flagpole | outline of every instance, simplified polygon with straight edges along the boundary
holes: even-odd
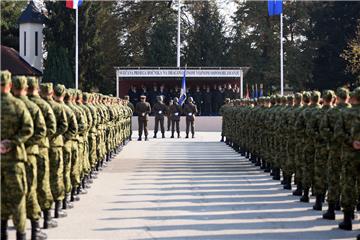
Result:
[[[281,96],[285,95],[284,94],[284,87],[283,70],[283,15],[281,12],[280,17],[280,69],[281,87]]]
[[[180,15],[181,11],[181,4],[180,0],[178,0],[178,18],[177,35],[177,67],[180,68],[180,35],[181,19]]]
[[[75,88],[77,89],[79,88],[78,79],[78,6],[76,9],[76,36],[75,57]]]

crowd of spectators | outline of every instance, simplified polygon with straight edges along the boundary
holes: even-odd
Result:
[[[225,98],[235,99],[240,97],[240,88],[235,84],[213,84],[212,86],[208,85],[196,85],[188,87],[186,93],[187,98],[192,97],[198,109],[198,115],[205,116],[215,116],[219,115],[219,109],[223,104]],[[169,105],[174,97],[180,97],[180,86],[167,87],[163,84],[159,86],[155,84],[150,87],[143,85],[139,87],[133,86],[129,89],[128,93],[131,103],[135,106],[140,100],[140,95],[145,95],[148,102],[153,106],[156,102],[156,96],[162,95],[164,99],[165,104]]]

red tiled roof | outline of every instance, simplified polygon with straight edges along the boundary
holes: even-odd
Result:
[[[10,71],[13,75],[37,76],[42,76],[42,73],[38,70],[33,67],[24,60],[15,49],[1,45],[1,70],[6,70]]]

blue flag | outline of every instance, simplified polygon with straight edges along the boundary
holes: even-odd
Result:
[[[185,68],[183,75],[182,82],[182,86],[180,92],[179,102],[177,102],[181,105],[183,105],[186,99],[186,70]]]
[[[282,0],[268,0],[268,12],[269,16],[280,15],[282,12]]]

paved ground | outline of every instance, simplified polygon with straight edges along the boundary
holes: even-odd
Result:
[[[102,173],[92,186],[87,195],[83,195],[81,201],[75,204],[75,208],[68,211],[69,217],[58,220],[60,227],[46,231],[50,239],[103,239],[126,240],[148,240],[152,239],[165,240],[210,239],[208,240],[269,239],[353,239],[359,233],[360,225],[358,219],[354,221],[356,231],[349,232],[336,229],[341,217],[339,211],[337,221],[322,220],[319,212],[311,211],[312,203],[307,204],[298,202],[298,198],[291,195],[290,191],[283,190],[279,182],[271,180],[269,176],[261,171],[224,144],[219,142],[219,133],[198,133],[196,139],[152,139],[148,142],[131,141]]]

